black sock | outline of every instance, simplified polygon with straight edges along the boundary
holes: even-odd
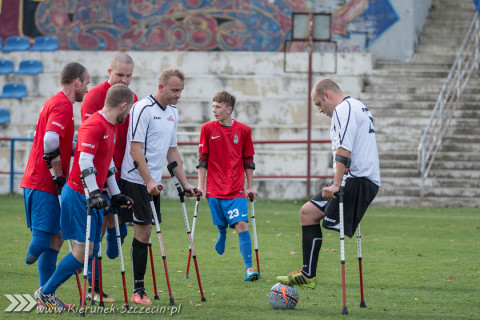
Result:
[[[302,226],[302,238],[303,260],[303,268],[302,270],[303,274],[309,278],[316,277],[316,272],[318,261],[319,252],[322,245],[322,231],[320,226],[321,225],[318,224],[314,225]]]
[[[144,289],[144,276],[146,271],[148,248],[148,243],[143,243],[134,238],[132,242],[131,256],[133,268],[134,284],[134,292],[140,289]]]

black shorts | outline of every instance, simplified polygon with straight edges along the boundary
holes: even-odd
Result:
[[[344,234],[351,238],[354,234],[368,207],[375,197],[379,189],[379,187],[367,178],[351,178],[346,181],[344,193]],[[340,231],[339,220],[339,198],[327,199],[323,199],[321,190],[309,201],[319,208],[324,213],[323,226],[324,228],[336,231]],[[328,183],[325,187],[332,185],[332,183]]]
[[[122,217],[123,221],[128,222],[132,222],[136,224],[143,225],[154,224],[154,221],[150,201],[152,197],[147,191],[146,185],[133,183],[122,179],[121,182],[121,189],[122,193],[132,198],[134,202],[132,209],[122,209]],[[161,222],[160,201],[160,195],[156,195],[158,196],[153,196],[153,200],[155,207],[159,223]]]

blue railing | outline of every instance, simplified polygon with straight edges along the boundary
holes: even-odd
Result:
[[[8,174],[9,172],[10,176],[10,192],[12,193],[14,189],[14,177],[16,174],[21,175],[25,174],[24,173],[23,171],[15,171],[15,142],[18,141],[33,141],[33,138],[16,138],[4,137],[0,137],[0,141],[6,141],[10,140],[10,171],[8,172],[4,171],[0,171],[0,173]]]

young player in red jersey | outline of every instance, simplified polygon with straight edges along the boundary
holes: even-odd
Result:
[[[81,102],[86,93],[90,78],[87,69],[79,63],[69,63],[63,68],[60,76],[61,80],[61,88],[59,92],[46,101],[41,110],[36,127],[32,148],[24,175],[21,184],[24,189],[24,198],[27,226],[32,232],[32,237],[26,257],[26,264],[32,264],[38,260],[39,285],[43,286],[55,270],[58,253],[63,243],[60,231],[60,207],[57,193],[63,186],[69,173],[71,156],[74,148],[73,139],[75,128],[73,110],[73,102]],[[47,162],[51,165],[55,174],[55,179],[52,179]]]
[[[108,80],[92,88],[85,97],[81,107],[81,120],[83,122],[95,113],[103,108],[108,89],[115,84],[120,83],[129,86],[132,79],[134,64],[133,60],[127,53],[119,53],[113,56],[110,67],[108,70],[109,78]],[[123,123],[118,123],[115,125],[116,131],[116,139],[113,160],[117,171],[115,180],[120,181],[121,168],[126,146],[126,137],[128,129],[129,115]],[[115,226],[113,216],[113,208],[104,209],[104,216],[102,234],[102,238],[106,230],[107,235],[106,238],[107,242],[106,255],[111,259],[115,259],[118,255]],[[119,217],[119,226],[122,245],[128,231],[123,215]],[[99,272],[97,272],[95,283],[95,300],[99,300]],[[107,302],[114,302],[115,300],[103,291],[103,300]],[[91,285],[91,265],[90,263],[88,277],[90,287]],[[90,300],[91,289],[87,292],[87,300]],[[134,103],[138,101],[137,97],[134,92]],[[98,259],[97,261],[96,270],[98,270]]]
[[[199,150],[198,177],[198,190],[207,197],[212,216],[213,222],[218,227],[219,235],[214,248],[221,256],[225,250],[226,232],[226,227],[235,228],[239,236],[239,248],[245,264],[245,281],[255,281],[259,279],[259,273],[252,268],[252,247],[250,234],[248,230],[248,213],[246,195],[252,193],[255,198],[257,194],[253,186],[253,171],[255,167],[253,160],[254,152],[250,127],[231,118],[236,98],[228,92],[223,91],[216,94],[213,99],[213,112],[215,120],[204,124],[201,128]],[[247,194],[244,188],[245,176],[247,181]],[[207,182],[205,191],[205,178]]]
[[[124,84],[116,84],[109,89],[103,110],[94,114],[80,126],[78,133],[78,139],[72,171],[62,192],[61,202],[61,220],[62,236],[64,240],[73,239],[75,243],[73,250],[59,263],[58,267],[49,280],[35,292],[35,297],[45,305],[57,310],[61,307],[55,292],[57,288],[79,269],[83,267],[86,240],[87,204],[84,192],[84,182],[93,206],[97,210],[92,210],[90,241],[90,257],[95,256],[98,251],[103,219],[103,215],[100,210],[109,205],[108,200],[102,196],[101,191],[106,182],[111,195],[111,200],[113,204],[121,206],[132,206],[132,199],[121,194],[115,179],[114,172],[113,156],[115,145],[115,124],[125,121],[133,101],[133,94]]]

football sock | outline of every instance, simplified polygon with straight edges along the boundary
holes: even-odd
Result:
[[[41,254],[38,260],[38,265],[37,263],[38,268],[39,280],[39,287],[42,287],[46,283],[56,270],[57,258],[59,251],[49,248]]]
[[[245,270],[252,268],[252,246],[250,234],[248,230],[238,234],[239,236],[239,248],[245,264]]]
[[[319,252],[322,245],[322,232],[321,228],[319,224],[314,225],[302,226],[302,238],[303,260],[303,266],[302,273],[309,278],[316,277],[316,272],[318,261]]]
[[[26,264],[32,264],[37,261],[37,260],[44,251],[50,248],[50,242],[51,234],[47,232],[39,230],[32,229],[32,239],[29,246],[26,257]]]
[[[131,256],[133,268],[134,282],[134,292],[139,289],[144,288],[144,277],[147,263],[148,245],[147,243],[143,243],[134,238],[132,243]]]
[[[82,268],[83,264],[74,257],[72,253],[70,253],[62,259],[59,264],[57,268],[49,280],[45,284],[42,289],[42,293],[46,295],[47,294],[55,293],[56,289],[74,274],[76,270]]]
[[[106,254],[110,259],[114,259],[118,256],[118,252],[116,236],[116,228],[114,227],[112,228],[108,228],[106,231],[106,239],[107,245]],[[123,240],[122,238],[122,242],[123,244]]]
[[[217,241],[215,245],[215,249],[219,255],[222,255],[223,254],[225,250],[226,234],[226,228],[222,226],[217,226],[219,233]]]

